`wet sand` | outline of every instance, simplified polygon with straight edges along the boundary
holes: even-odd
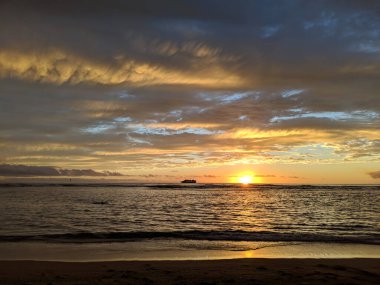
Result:
[[[60,262],[38,261],[0,261],[0,284],[101,284],[380,284],[380,259],[231,259],[229,260],[168,261],[126,261],[104,262]]]

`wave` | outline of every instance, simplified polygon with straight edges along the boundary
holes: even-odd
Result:
[[[344,235],[332,235],[313,233],[279,233],[267,231],[256,232],[238,231],[202,231],[195,230],[191,231],[154,232],[101,232],[95,233],[87,232],[40,235],[28,235],[0,236],[0,242],[42,241],[64,243],[87,243],[116,242],[123,242],[138,241],[150,239],[173,239],[196,240],[221,241],[257,241],[280,242],[325,242],[348,243],[380,244],[380,234],[370,235]]]

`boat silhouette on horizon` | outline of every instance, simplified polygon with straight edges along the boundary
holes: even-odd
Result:
[[[180,182],[182,183],[197,183],[196,180],[190,179],[186,179],[182,181]]]

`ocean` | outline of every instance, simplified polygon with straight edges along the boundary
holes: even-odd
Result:
[[[252,245],[262,247],[292,243],[320,243],[380,245],[380,186],[368,185],[278,185],[200,184],[104,184],[64,185],[1,185],[0,190],[0,245],[15,246],[22,243],[71,244],[98,247],[102,244],[123,243],[124,251],[140,242],[139,252],[144,251],[147,243],[164,244],[162,250],[173,245],[179,250],[203,249],[210,250],[217,249],[234,251],[252,249]]]

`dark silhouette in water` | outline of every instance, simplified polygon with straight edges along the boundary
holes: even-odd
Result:
[[[110,204],[106,201],[94,201],[93,204],[101,205],[105,205]]]

